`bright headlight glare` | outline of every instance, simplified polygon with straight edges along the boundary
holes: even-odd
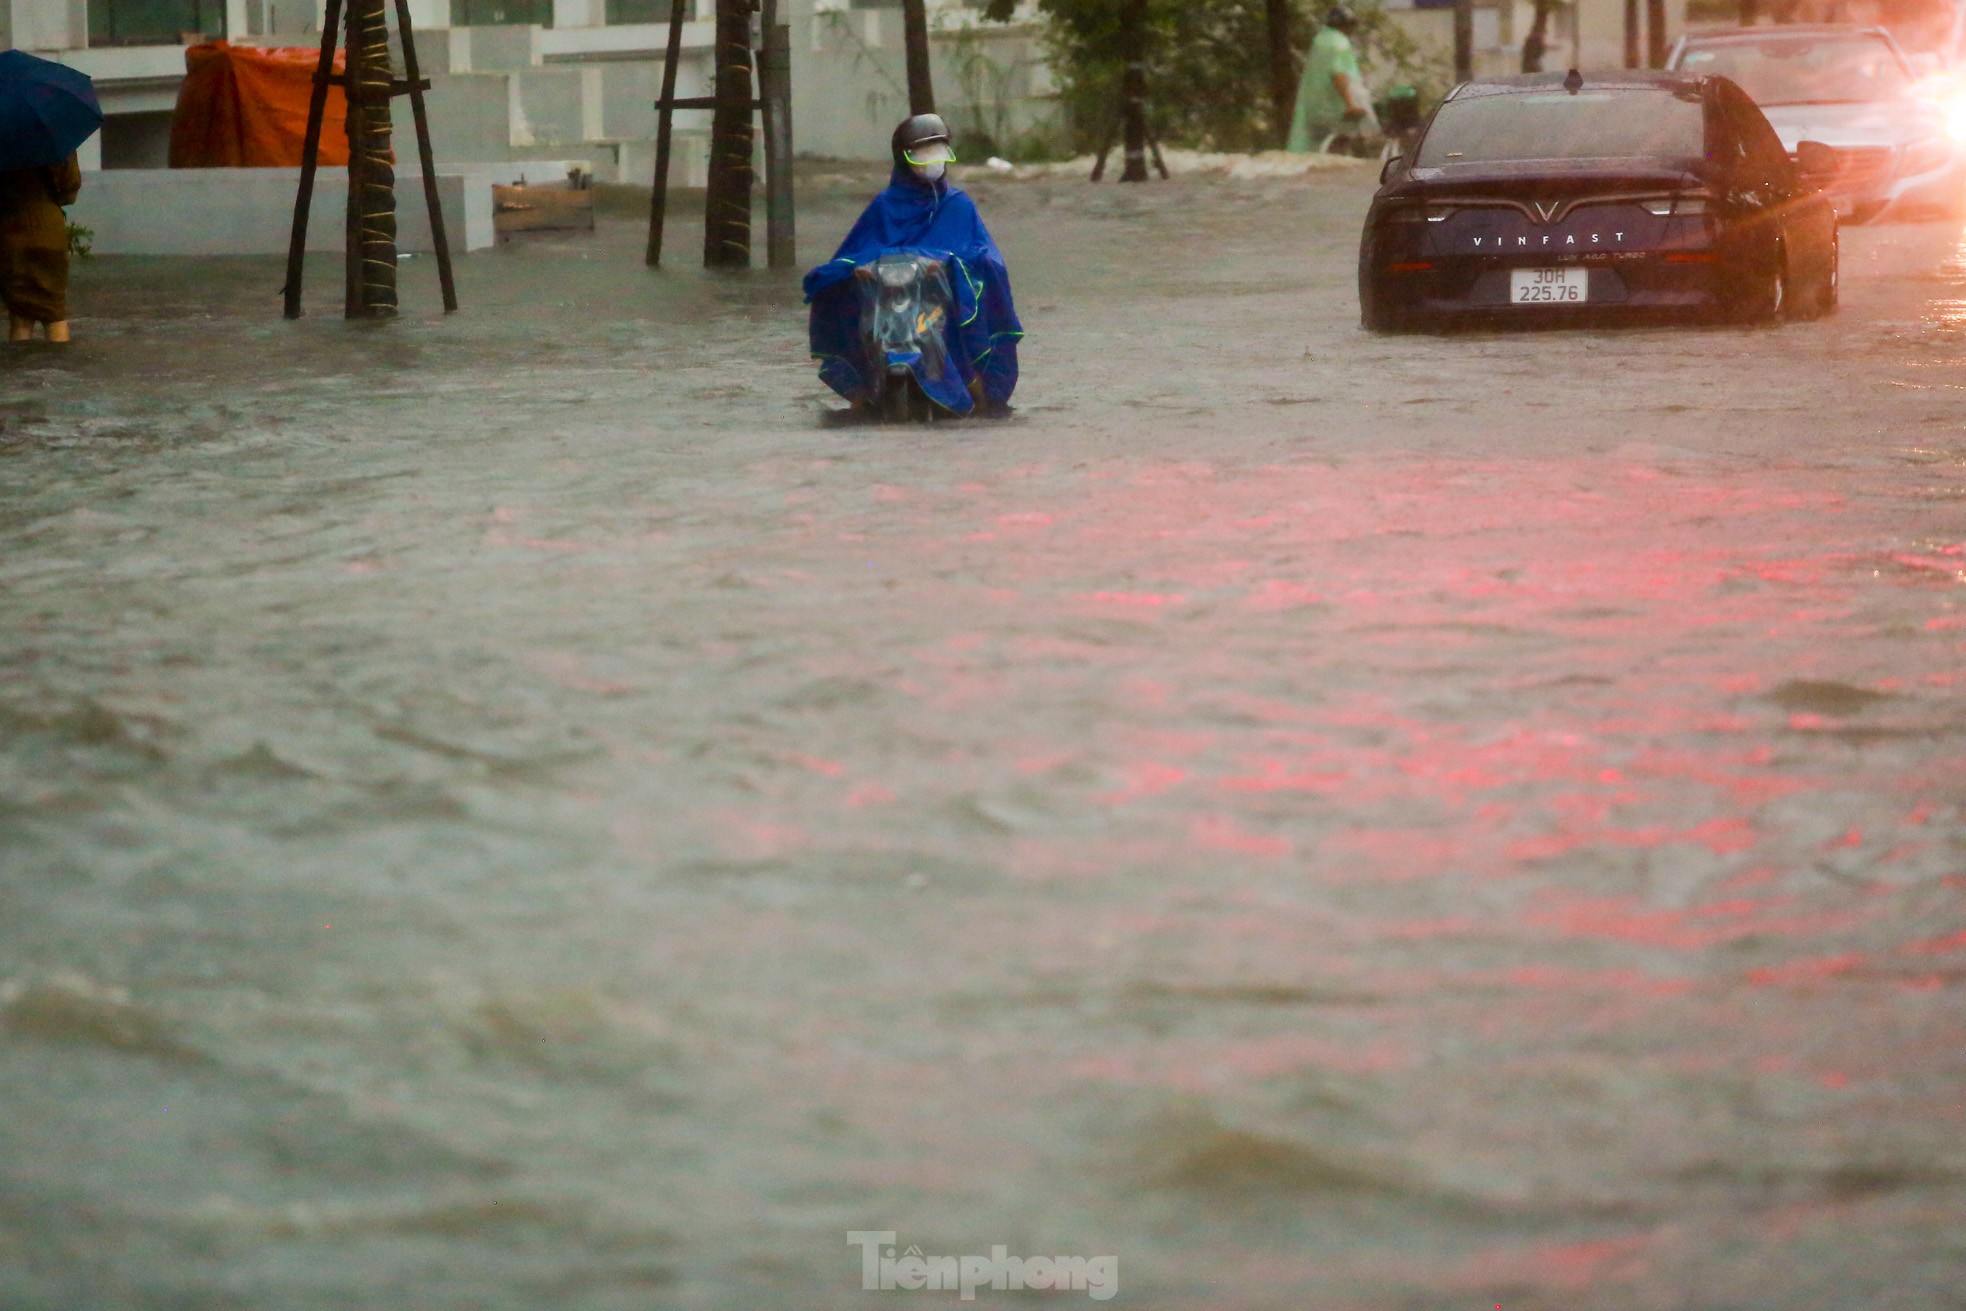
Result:
[[[1905,148],[1903,171],[1908,174],[1922,173],[1943,165],[1954,152],[1955,144],[1965,138],[1960,134],[1966,130],[1966,116],[1956,120],[1962,125],[1946,138],[1937,137],[1913,143]]]
[[[1945,121],[1948,134],[1954,141],[1966,142],[1966,96],[1960,96],[1950,101],[1946,106]]]

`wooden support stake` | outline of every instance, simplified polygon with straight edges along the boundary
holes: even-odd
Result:
[[[429,87],[428,81],[421,78],[408,0],[396,0],[400,38],[404,52],[406,89],[411,102],[422,170],[427,212],[437,259],[443,305],[446,313],[455,312],[458,307],[452,262],[438,184],[423,92]]]
[[[792,117],[790,28],[778,23],[779,0],[763,0],[760,69],[760,103],[763,115],[766,164],[767,262],[770,268],[789,268],[797,266],[796,246]]]
[[[1097,154],[1094,168],[1089,180],[1095,183],[1100,182],[1103,178],[1108,158],[1118,141],[1120,132],[1119,121],[1116,119],[1107,133]]]
[[[670,23],[665,54],[661,99],[657,104],[658,124],[649,232],[645,257],[646,266],[660,267],[664,237],[669,173],[671,161],[673,118],[686,0],[672,0]]]
[[[327,0],[316,76],[311,93],[288,257],[286,285],[283,290],[284,316],[289,320],[300,318],[305,247],[328,89],[327,75],[331,75],[341,16],[341,0]]]

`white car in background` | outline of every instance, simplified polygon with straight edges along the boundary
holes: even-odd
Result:
[[[1924,75],[1882,27],[1787,24],[1689,33],[1675,45],[1666,66],[1691,74],[1719,74],[1737,83],[1760,107],[1792,156],[1802,140],[1821,142],[1836,152],[1835,171],[1808,177],[1827,192],[1847,221],[1862,223],[1884,213],[1955,212],[1966,206],[1966,121],[1956,114],[1943,75]]]
[[[1954,68],[1966,61],[1966,0],[1847,0],[1835,21],[1885,28],[1910,59],[1916,72],[1933,72]]]

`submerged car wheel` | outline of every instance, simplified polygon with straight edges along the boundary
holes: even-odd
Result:
[[[1819,297],[1819,312],[1824,315],[1834,313],[1838,306],[1840,295],[1840,232],[1833,234],[1831,248],[1829,273]]]
[[[1405,331],[1408,326],[1405,316],[1389,307],[1382,289],[1370,281],[1362,280],[1360,286],[1361,326],[1368,331],[1379,333],[1395,333]]]
[[[1826,269],[1820,280],[1805,289],[1798,289],[1792,311],[1799,317],[1814,319],[1833,314],[1837,306],[1840,275],[1840,235],[1833,235]]]
[[[1782,247],[1777,244],[1768,263],[1745,277],[1738,299],[1733,303],[1731,316],[1735,322],[1745,324],[1773,323],[1782,320],[1789,307],[1789,284],[1786,255]]]

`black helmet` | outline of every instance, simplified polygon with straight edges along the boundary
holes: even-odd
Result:
[[[932,155],[946,161],[953,158],[948,127],[938,114],[914,115],[903,121],[895,130],[891,143],[894,167],[904,169],[914,163],[934,162],[927,156]]]
[[[1357,28],[1357,18],[1353,11],[1341,3],[1332,6],[1327,12],[1323,21],[1325,26],[1347,34]]]

